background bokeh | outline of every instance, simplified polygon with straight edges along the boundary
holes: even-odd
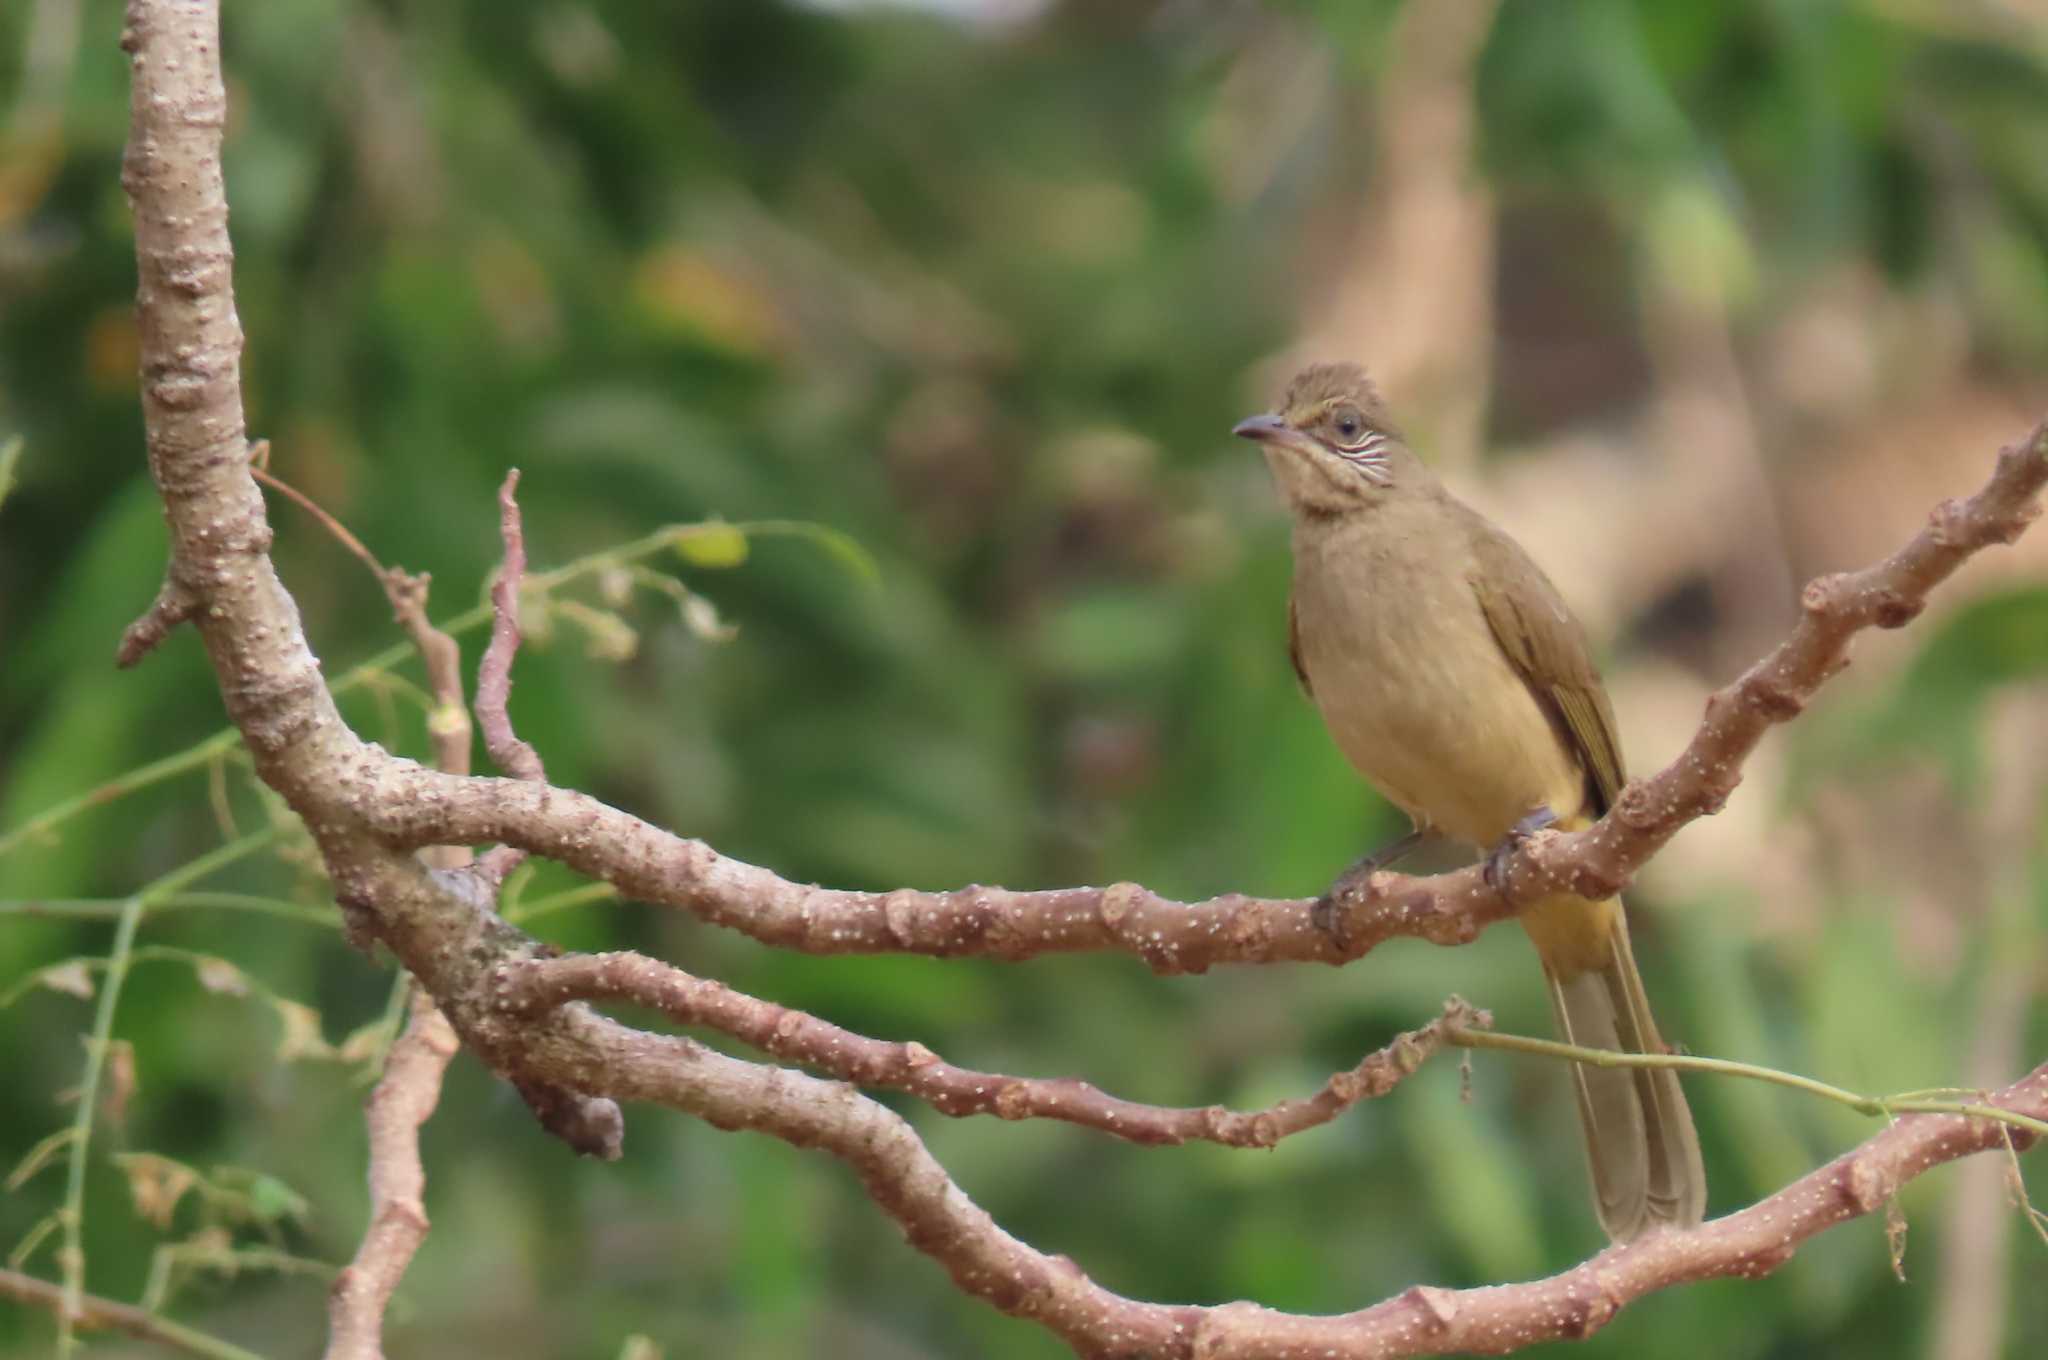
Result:
[[[620,579],[565,590],[520,666],[513,713],[555,777],[793,877],[855,887],[1138,880],[1170,894],[1308,893],[1397,826],[1330,747],[1284,660],[1285,527],[1256,456],[1226,433],[1308,356],[1369,361],[1418,447],[1543,560],[1597,637],[1636,768],[1669,760],[1718,686],[1794,621],[1799,582],[1894,547],[2048,406],[2048,8],[2038,0],[1564,0],[859,4],[268,0],[226,5],[229,181],[250,430],[273,441],[272,463],[389,562],[433,573],[438,615],[471,607],[496,556],[493,487],[516,464],[537,565],[566,564],[678,520],[793,518],[843,531],[880,564],[877,584],[813,541],[764,537],[731,569],[657,559],[738,633]],[[1860,642],[1855,668],[1760,752],[1727,812],[1684,833],[1634,892],[1639,956],[1668,1034],[1695,1051],[1778,1065],[1867,1091],[2005,1082],[2048,1052],[2043,762],[2048,756],[2048,533],[1978,559],[1913,628]],[[613,1356],[638,1333],[672,1356],[1053,1356],[1049,1337],[965,1299],[823,1158],[639,1109],[618,1165],[574,1161],[466,1058],[424,1136],[434,1230],[399,1300],[394,1355]],[[111,670],[112,644],[158,583],[165,539],[140,452],[131,232],[118,176],[128,97],[113,0],[14,0],[0,9],[0,438],[23,436],[18,485],[0,513],[0,829],[217,732],[221,705],[189,631],[130,674]],[[343,945],[315,870],[287,834],[201,885],[314,907],[307,920],[206,905],[146,916],[138,943],[225,959],[298,1012],[170,957],[135,964],[88,1163],[83,1236],[93,1290],[134,1299],[170,1244],[173,1313],[272,1356],[316,1353],[324,1280],[362,1227],[362,1097],[392,969]],[[1423,1282],[1467,1285],[1556,1272],[1598,1246],[1562,1072],[1483,1054],[1464,1086],[1454,1061],[1271,1153],[1134,1149],[1070,1127],[946,1121],[901,1102],[960,1181],[1008,1228],[1135,1296],[1336,1312]],[[598,901],[532,923],[565,947],[633,946],[875,1035],[918,1039],[964,1065],[1087,1079],[1140,1100],[1250,1105],[1301,1092],[1461,992],[1527,1033],[1548,1030],[1528,945],[1509,929],[1457,951],[1397,943],[1350,969],[1269,968],[1162,981],[1123,957],[995,963],[782,956],[660,910]],[[1829,1234],[1770,1279],[1677,1289],[1626,1309],[1585,1355],[1995,1357],[2048,1351],[2047,1255],[1986,1158],[1911,1186],[1902,1285],[1877,1219]],[[0,853],[0,996],[51,964],[106,955],[112,934],[112,900],[278,815],[232,759],[116,799]],[[1868,1134],[1869,1120],[1777,1089],[1694,1080],[1716,1212],[1739,1207]],[[0,1007],[0,1169],[70,1122],[91,1004],[34,984]],[[278,561],[331,675],[398,640],[371,577],[303,512],[274,501]],[[386,679],[345,705],[367,735],[422,753],[417,691]],[[131,1198],[139,1152],[177,1159],[212,1179],[154,1223]],[[0,1247],[10,1250],[63,1201],[62,1161],[0,1196]],[[45,1354],[50,1318],[0,1306],[0,1354]]]

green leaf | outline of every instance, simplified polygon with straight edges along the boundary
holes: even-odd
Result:
[[[310,1203],[289,1185],[270,1175],[257,1173],[247,1187],[249,1209],[260,1222],[273,1223],[287,1219],[302,1222],[310,1213]]]
[[[877,560],[859,541],[842,531],[825,525],[802,521],[772,520],[744,523],[734,527],[753,536],[784,536],[805,540],[822,549],[870,588],[879,588],[881,581],[881,571]]]

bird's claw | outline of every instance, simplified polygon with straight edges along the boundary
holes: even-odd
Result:
[[[1310,920],[1315,929],[1330,939],[1340,952],[1346,948],[1348,937],[1344,909],[1337,899],[1339,889],[1336,884],[1316,899],[1310,911]]]
[[[1508,860],[1519,847],[1538,832],[1552,827],[1558,820],[1557,814],[1547,806],[1542,806],[1525,815],[1514,824],[1488,854],[1483,864],[1483,876],[1488,885],[1499,895],[1506,898],[1505,877]]]
[[[1344,872],[1317,899],[1310,912],[1312,925],[1331,939],[1341,952],[1348,944],[1348,904],[1373,897],[1372,878],[1382,867],[1376,857],[1367,857]]]
[[[1311,910],[1311,922],[1317,929],[1330,938],[1341,952],[1348,947],[1348,935],[1345,904],[1350,901],[1370,899],[1374,894],[1372,879],[1379,872],[1404,857],[1425,838],[1426,830],[1418,825],[1396,840],[1361,858],[1340,875],[1316,901]]]

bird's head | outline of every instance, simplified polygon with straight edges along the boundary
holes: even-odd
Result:
[[[1297,514],[1334,514],[1375,503],[1398,489],[1418,484],[1427,474],[1393,427],[1379,394],[1363,368],[1347,363],[1310,365],[1294,377],[1278,412],[1254,416],[1239,423],[1232,433],[1259,442],[1276,481]]]

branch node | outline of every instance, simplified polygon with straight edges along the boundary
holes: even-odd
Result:
[[[562,1087],[515,1079],[515,1086],[544,1129],[569,1145],[577,1153],[608,1161],[617,1160],[623,1153],[623,1117],[617,1104],[608,1098],[587,1096]]]
[[[1611,1281],[1601,1271],[1593,1270],[1587,1273],[1593,1290],[1588,1294],[1573,1289],[1571,1296],[1572,1308],[1560,1327],[1560,1334],[1569,1339],[1585,1339],[1601,1329],[1615,1316],[1621,1305]]]
[[[1890,1200],[1896,1190],[1890,1179],[1870,1158],[1855,1156],[1851,1161],[1840,1183],[1842,1195],[1855,1215],[1865,1215],[1873,1212]]]
[[[1851,583],[1848,574],[1837,572],[1817,577],[1809,581],[1801,591],[1801,606],[1809,614],[1824,614],[1838,607],[1837,602],[1842,592]],[[1945,505],[1955,504],[1946,501]],[[1937,520],[1940,512],[1936,510]]]
[[[122,669],[133,667],[148,655],[179,625],[192,619],[198,612],[201,602],[194,593],[167,576],[149,608],[125,629],[116,652],[116,666]]]
[[[1610,815],[1624,827],[1633,831],[1643,831],[1655,826],[1660,819],[1656,802],[1648,785],[1641,781],[1632,781],[1625,786],[1610,809]],[[1708,700],[1710,715],[1715,700],[1721,698],[1719,692]]]
[[[1009,1081],[997,1091],[993,1101],[993,1111],[999,1118],[1010,1121],[1024,1120],[1033,1114],[1031,1092],[1025,1082]]]
[[[1885,629],[1896,629],[1904,626],[1920,615],[1925,606],[1924,598],[1914,598],[1895,588],[1884,588],[1872,592],[1870,599],[1871,618],[1877,627]]]
[[[1432,1323],[1435,1331],[1447,1330],[1456,1319],[1459,1309],[1455,1294],[1443,1288],[1426,1285],[1414,1285],[1402,1297],[1417,1307]]]
[[[908,889],[899,889],[887,893],[882,900],[884,922],[890,935],[900,948],[913,949],[919,933],[917,923],[922,895]]]
[[[1103,923],[1113,931],[1117,931],[1125,919],[1141,905],[1146,896],[1146,890],[1137,884],[1129,882],[1117,882],[1106,886],[1101,893],[1099,913]]]
[[[1797,692],[1781,679],[1775,682],[1761,681],[1748,689],[1748,696],[1756,711],[1768,721],[1774,723],[1783,723],[1799,715],[1807,705],[1807,698]]]
[[[1967,508],[1961,500],[1949,497],[1938,503],[1929,514],[1929,533],[1934,543],[1943,548],[1954,548],[1966,545],[1969,541]]]

